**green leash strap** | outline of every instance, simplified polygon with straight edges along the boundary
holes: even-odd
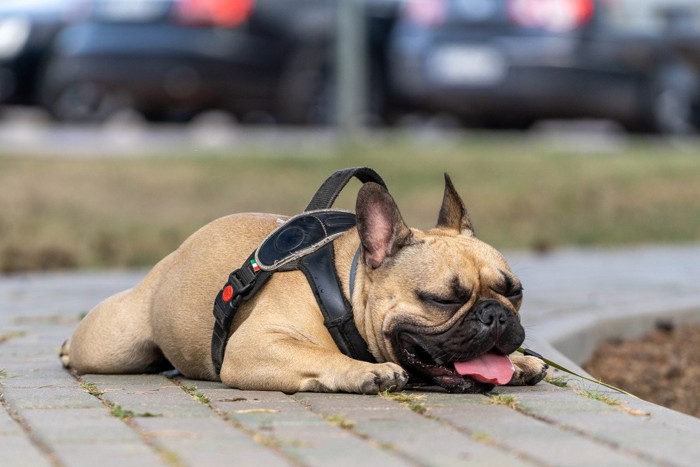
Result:
[[[579,374],[557,363],[550,360],[531,350],[521,347],[517,350],[525,356],[532,356],[540,359],[550,366],[557,369],[582,379],[608,388],[631,397],[638,399],[640,399],[635,395],[616,387],[596,379]]]

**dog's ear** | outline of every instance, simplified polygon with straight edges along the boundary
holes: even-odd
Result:
[[[438,219],[437,227],[442,228],[456,230],[464,235],[473,236],[474,234],[470,218],[465,206],[462,200],[456,190],[448,174],[445,172],[445,187],[443,200]]]
[[[364,263],[370,268],[377,268],[389,257],[393,255],[402,247],[409,243],[412,237],[412,233],[404,221],[393,199],[386,189],[378,184],[369,182],[363,185],[358,194],[356,205],[357,227],[361,242]]]

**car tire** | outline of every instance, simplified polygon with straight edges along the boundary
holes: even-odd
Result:
[[[45,90],[43,94],[44,106],[55,120],[65,122],[96,123],[103,122],[121,111],[131,109],[131,98],[126,92],[110,88],[92,81],[75,81],[66,83],[52,90]]]
[[[169,123],[184,124],[189,123],[200,113],[196,110],[188,109],[160,109],[156,110],[139,110],[138,112],[144,119],[146,121],[150,123]]]
[[[640,116],[628,128],[635,132],[671,135],[681,135],[695,133],[698,129],[698,77],[686,67],[681,65],[667,65],[658,69],[647,82],[642,91]]]

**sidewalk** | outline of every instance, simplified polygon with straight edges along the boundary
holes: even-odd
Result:
[[[318,465],[447,466],[582,465],[697,465],[700,454],[700,420],[569,377],[566,388],[544,382],[529,388],[500,387],[490,396],[407,391],[402,399],[340,394],[252,392],[229,389],[220,384],[154,375],[110,376],[89,374],[77,380],[61,368],[56,353],[84,313],[102,299],[139,281],[144,272],[80,272],[76,273],[18,276],[0,279],[0,465],[5,466],[113,466]],[[658,318],[700,321],[700,246],[662,247],[620,250],[562,251],[542,257],[521,253],[506,255],[525,285],[526,300],[522,313],[530,347],[560,363],[582,363],[600,339],[613,335],[629,337],[646,332]],[[571,360],[560,354],[553,346],[567,353]]]

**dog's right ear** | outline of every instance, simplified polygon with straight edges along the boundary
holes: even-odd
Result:
[[[369,182],[363,185],[358,194],[356,205],[357,226],[362,248],[362,257],[365,264],[371,268],[377,268],[388,258],[392,256],[402,247],[409,243],[412,237],[411,231],[403,220],[396,204],[391,196],[385,188],[378,184]]]
[[[468,212],[461,198],[457,192],[448,174],[444,173],[445,183],[444,197],[440,211],[437,227],[442,228],[455,230],[467,236],[474,236],[474,232]]]

